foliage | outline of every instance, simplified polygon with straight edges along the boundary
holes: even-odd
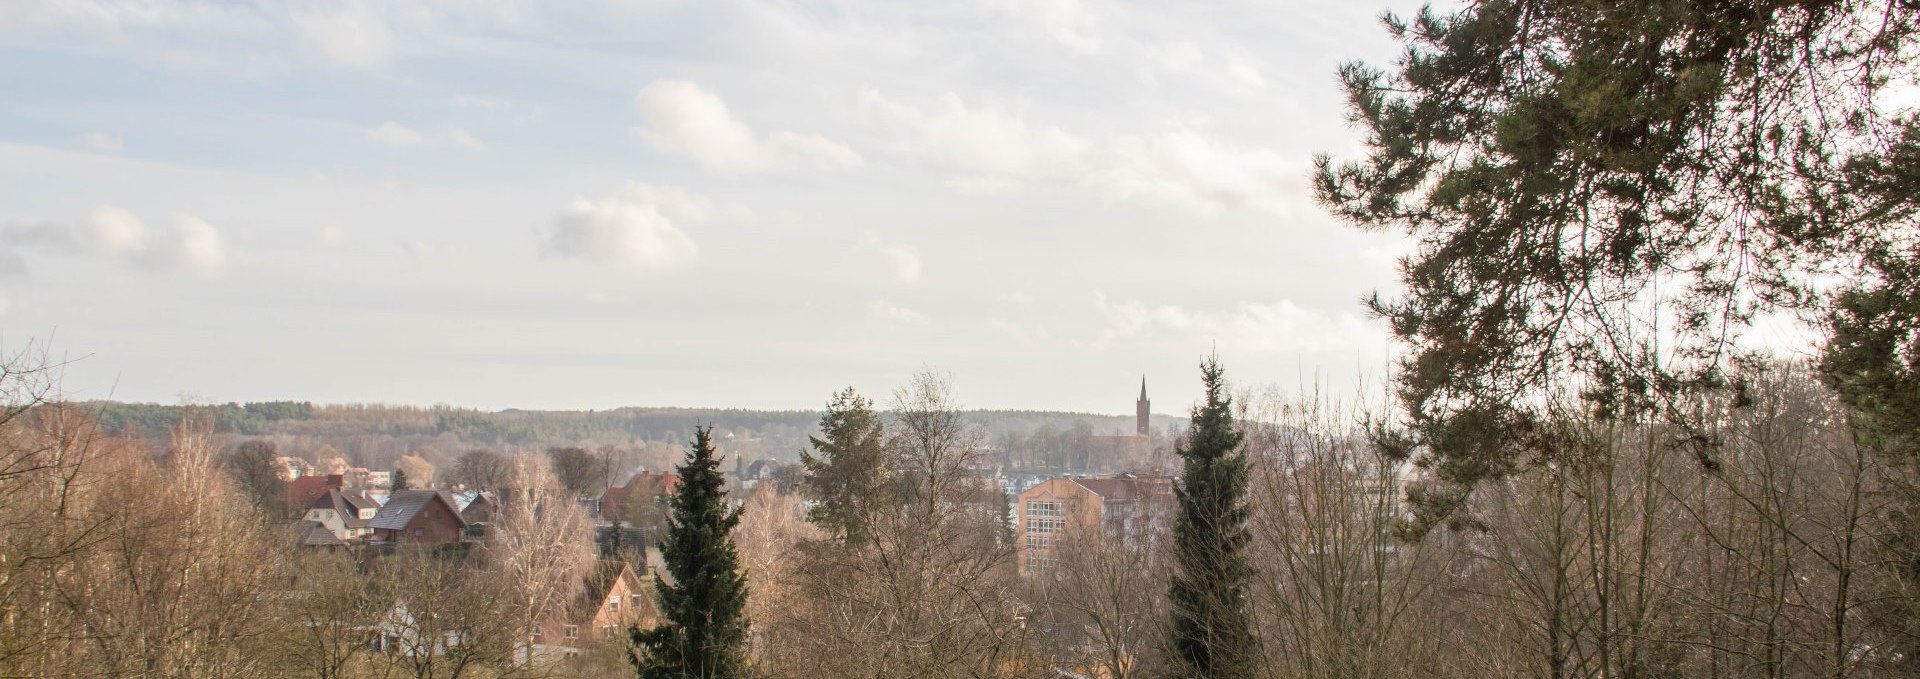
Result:
[[[1541,408],[1562,389],[1577,389],[1597,415],[1630,418],[1651,412],[1677,425],[1671,434],[1710,466],[1714,452],[1688,399],[1726,383],[1739,336],[1761,315],[1821,309],[1836,279],[1871,296],[1914,261],[1920,120],[1892,94],[1915,83],[1920,3],[1871,0],[1789,0],[1755,3],[1634,1],[1598,4],[1573,0],[1484,0],[1447,15],[1427,10],[1410,20],[1388,17],[1389,30],[1408,47],[1391,73],[1352,63],[1340,71],[1354,118],[1367,132],[1368,155],[1358,163],[1317,160],[1316,194],[1332,211],[1365,227],[1399,229],[1418,239],[1418,250],[1401,263],[1402,296],[1368,303],[1413,350],[1401,363],[1398,384],[1413,438],[1432,454],[1425,462],[1442,484],[1416,496],[1423,530],[1465,503],[1474,484],[1578,448],[1559,438]],[[1864,306],[1841,311],[1833,323],[1838,333],[1873,304],[1856,296]]]
[[[870,402],[850,387],[834,395],[820,421],[821,436],[809,437],[815,453],[801,452],[800,460],[806,471],[805,483],[806,495],[815,502],[808,512],[809,520],[849,544],[858,545],[866,540],[874,504],[882,500],[887,464],[884,429]]]
[[[1172,610],[1170,650],[1186,676],[1208,679],[1246,679],[1256,675],[1259,658],[1246,603],[1253,570],[1244,551],[1248,541],[1246,496],[1249,483],[1249,462],[1240,447],[1245,435],[1234,427],[1231,399],[1218,362],[1210,357],[1200,365],[1207,399],[1193,410],[1191,430],[1177,451],[1184,464],[1182,476],[1175,489],[1179,509],[1174,523],[1175,559],[1170,595]]]
[[[654,582],[662,623],[648,630],[631,627],[630,638],[639,651],[633,661],[640,676],[650,679],[725,679],[746,676],[744,645],[748,623],[742,614],[748,595],[746,575],[738,570],[739,557],[729,534],[740,521],[742,509],[728,507],[718,455],[711,438],[711,427],[698,427],[683,463],[675,471],[682,478],[672,500],[673,514],[661,551],[671,583],[656,573]]]

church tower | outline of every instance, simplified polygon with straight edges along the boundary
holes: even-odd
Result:
[[[1147,395],[1146,384],[1143,376],[1140,395],[1136,405],[1137,435],[1143,437],[1149,436],[1150,402]]]

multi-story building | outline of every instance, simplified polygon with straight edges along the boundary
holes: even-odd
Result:
[[[1022,573],[1051,565],[1059,548],[1067,541],[1110,537],[1127,540],[1149,540],[1165,528],[1174,506],[1172,479],[1165,477],[1146,477],[1124,474],[1115,476],[1054,478],[1034,486],[1019,495],[1016,510],[1020,536],[1016,544]]]

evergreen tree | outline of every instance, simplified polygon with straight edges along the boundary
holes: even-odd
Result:
[[[744,642],[748,623],[742,611],[748,595],[746,576],[740,572],[730,533],[740,520],[741,509],[728,507],[716,450],[711,442],[711,427],[696,427],[695,439],[677,473],[681,481],[673,496],[667,534],[660,546],[665,566],[672,579],[671,585],[656,573],[655,586],[662,623],[648,631],[630,627],[629,635],[638,653],[630,656],[639,676],[648,679],[728,679],[745,676]]]
[[[1234,427],[1230,396],[1216,358],[1209,358],[1201,364],[1207,401],[1192,411],[1190,431],[1176,451],[1184,463],[1183,475],[1175,490],[1179,510],[1174,528],[1176,568],[1169,591],[1172,606],[1171,651],[1181,676],[1196,679],[1243,679],[1255,676],[1258,654],[1246,602],[1252,570],[1243,551],[1250,538],[1246,525],[1249,513],[1244,503],[1249,483],[1249,462],[1240,447],[1244,435]]]
[[[1742,343],[1734,340],[1767,312],[1824,312],[1842,355],[1829,362],[1828,380],[1857,407],[1895,401],[1912,364],[1882,348],[1912,341],[1914,309],[1884,304],[1911,295],[1920,256],[1920,111],[1898,91],[1913,88],[1920,65],[1920,2],[1878,0],[1785,0],[1766,2],[1476,0],[1449,14],[1432,10],[1386,23],[1407,49],[1391,71],[1350,63],[1339,72],[1355,120],[1365,128],[1369,150],[1361,162],[1317,161],[1316,194],[1331,210],[1363,227],[1402,230],[1419,244],[1400,266],[1405,293],[1369,304],[1411,350],[1395,377],[1412,435],[1381,438],[1395,454],[1424,449],[1438,484],[1412,497],[1422,531],[1465,505],[1475,484],[1569,449],[1538,405],[1576,387],[1601,417],[1663,420],[1709,469],[1714,465],[1712,439],[1691,407],[1694,397],[1725,385]]]
[[[391,475],[391,491],[397,491],[408,490],[412,488],[411,483],[404,469],[400,469],[396,468]]]
[[[805,486],[807,494],[815,503],[808,513],[809,520],[827,530],[830,535],[855,545],[864,543],[867,538],[869,514],[883,489],[885,478],[886,453],[883,427],[869,400],[859,395],[850,387],[833,396],[820,422],[821,436],[808,437],[817,455],[802,451],[800,457],[806,473]]]

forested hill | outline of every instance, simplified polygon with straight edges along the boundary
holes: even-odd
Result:
[[[817,430],[821,412],[800,410],[780,411],[696,408],[623,408],[597,411],[479,410],[445,406],[423,407],[370,404],[326,405],[292,401],[234,403],[189,406],[97,401],[84,404],[107,432],[159,440],[184,417],[207,417],[228,441],[262,437],[276,442],[284,452],[299,455],[326,444],[342,451],[357,463],[383,466],[396,456],[427,449],[449,458],[473,448],[536,449],[555,446],[622,447],[682,444],[696,425],[714,425],[716,437],[750,458],[793,459]],[[1089,437],[1131,434],[1135,429],[1134,417],[1062,412],[999,410],[977,410],[968,413],[998,447],[1070,448]],[[1158,414],[1151,421],[1158,435],[1185,420]]]

